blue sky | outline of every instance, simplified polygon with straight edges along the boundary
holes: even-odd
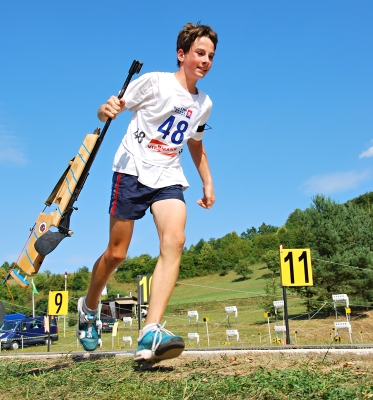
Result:
[[[191,186],[185,193],[188,209],[187,246],[235,231],[239,234],[252,226],[258,227],[263,222],[280,227],[295,208],[307,209],[316,193],[323,193],[341,203],[373,189],[373,36],[372,31],[373,1],[262,1],[240,0],[205,2],[148,1],[134,2],[114,0],[109,3],[95,0],[80,2],[70,0],[49,2],[36,0],[3,2],[0,15],[1,48],[0,101],[0,141],[1,221],[0,262],[16,260],[45,201],[68,162],[76,153],[85,135],[103,124],[95,117],[98,107],[121,88],[133,59],[144,62],[142,73],[153,71],[176,71],[176,35],[186,22],[200,22],[211,25],[218,33],[219,41],[213,68],[198,85],[213,99],[213,110],[209,123],[213,129],[207,132],[204,139],[214,179],[217,200],[212,210],[203,210],[195,203],[201,196],[201,182],[188,153],[183,153],[183,168]],[[79,210],[73,213],[71,224],[74,236],[63,241],[57,249],[46,258],[42,267],[55,273],[72,272],[83,266],[90,268],[106,246],[108,238],[108,210],[112,159],[130,119],[129,111],[112,123],[77,203]],[[150,213],[136,224],[129,255],[134,256],[146,253],[157,256],[158,240]]]

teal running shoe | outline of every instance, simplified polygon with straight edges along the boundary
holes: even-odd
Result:
[[[142,363],[153,364],[168,359],[178,357],[183,351],[185,347],[184,340],[179,336],[177,336],[166,330],[163,325],[157,324],[155,329],[148,332],[139,339],[138,340],[138,347],[135,356],[135,362]]]
[[[76,331],[77,338],[78,338],[81,344],[86,351],[94,351],[98,347],[99,343],[99,336],[97,327],[96,322],[96,315],[84,314],[83,307],[84,297],[80,297],[78,301],[78,307],[77,305],[78,315],[78,323]]]

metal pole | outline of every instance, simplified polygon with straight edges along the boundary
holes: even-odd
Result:
[[[65,271],[65,293],[67,289],[67,271]],[[66,315],[64,315],[64,337],[65,339],[66,325]]]
[[[50,352],[50,340],[51,342],[50,338],[51,322],[51,317],[49,314],[48,318],[49,320],[48,335],[48,341],[47,352]]]
[[[209,335],[208,327],[208,323],[206,320],[206,328],[207,336],[208,348],[210,346]]]
[[[290,336],[289,327],[288,314],[287,303],[286,286],[282,286],[283,290],[284,310],[284,315],[286,331],[286,344],[289,345],[290,345]]]
[[[32,311],[33,309],[32,314],[34,318],[35,316],[35,309],[34,294],[34,289],[33,278],[32,281],[32,288],[33,286],[32,293]]]
[[[102,301],[101,303],[102,292],[99,299],[98,312],[97,319],[99,321],[98,332],[98,342],[101,349],[103,345],[102,338],[102,326],[101,317]],[[97,325],[97,320],[96,322]]]
[[[138,307],[137,311],[138,325],[138,336],[140,339],[141,333],[141,306],[142,288],[140,284],[139,284],[141,277],[141,275],[138,275],[138,302],[137,307]]]
[[[272,341],[270,327],[270,322],[269,317],[268,315],[267,322],[268,320],[268,325],[269,339],[271,345],[272,345]]]

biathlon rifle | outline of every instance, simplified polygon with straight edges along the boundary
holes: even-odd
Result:
[[[27,275],[33,275],[38,272],[46,255],[52,252],[64,238],[73,236],[73,233],[70,229],[70,221],[73,211],[78,209],[73,205],[77,200],[89,174],[90,169],[96,156],[112,120],[109,117],[100,133],[100,128],[96,128],[93,134],[87,134],[76,156],[70,161],[68,166],[55,186],[45,203],[46,207],[44,209],[39,215],[30,233],[26,249],[22,253],[14,268],[9,273],[2,283],[4,283],[12,276],[21,286],[28,287],[29,283],[26,278],[15,268],[19,267]],[[127,78],[122,87],[118,95],[118,99],[122,98],[134,74],[138,74],[143,64],[144,63],[134,60],[129,70]],[[48,214],[43,211],[48,207],[54,202],[57,206],[55,211]],[[57,228],[57,231],[50,231],[52,226]]]

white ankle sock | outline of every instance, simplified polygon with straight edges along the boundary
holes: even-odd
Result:
[[[142,336],[143,336],[148,332],[156,329],[156,328],[160,325],[156,323],[152,323],[147,325],[142,329]]]
[[[84,296],[84,299],[83,303],[82,308],[85,314],[94,315],[96,315],[98,310],[98,308],[94,309],[91,309],[86,306],[86,301],[85,303],[86,298]]]

